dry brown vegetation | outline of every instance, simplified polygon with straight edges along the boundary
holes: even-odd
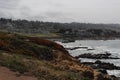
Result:
[[[1,66],[5,66],[13,70],[13,71],[17,71],[21,74],[19,75],[27,75],[31,76],[32,75],[37,77],[38,79],[39,80],[94,80],[100,80],[99,77],[99,75],[102,80],[109,80],[110,78],[110,76],[106,75],[101,74],[103,73],[99,73],[91,68],[91,67],[80,64],[79,60],[78,60],[71,56],[69,54],[63,47],[63,46],[52,41],[42,39],[35,37],[27,37],[14,34],[8,33],[0,33],[0,64]]]

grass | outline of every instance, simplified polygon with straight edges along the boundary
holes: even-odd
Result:
[[[21,73],[27,72],[27,68],[24,66],[22,62],[23,58],[24,57],[20,56],[19,57],[15,55],[10,55],[6,53],[0,53],[0,65],[5,66],[9,68],[14,71],[17,71]]]
[[[47,60],[40,60],[34,57],[23,55],[19,54],[15,54],[5,53],[4,51],[0,51],[0,65],[5,66],[9,68],[13,71],[17,71],[21,74],[23,75],[24,73],[29,72],[30,74],[35,76],[38,77],[38,80],[43,80],[41,79],[46,80],[91,80],[89,79],[82,79],[85,77],[82,77],[80,73],[73,72],[68,69],[58,69],[60,68],[56,69],[56,67],[59,67],[54,64],[54,63],[46,61]]]
[[[54,57],[53,56],[51,52],[50,48],[46,47],[48,46],[33,44],[35,43],[25,41],[22,39],[21,38],[23,37],[20,37],[20,39],[16,37],[7,37],[6,35],[6,37],[2,35],[4,37],[0,38],[0,47],[1,45],[0,49],[7,51],[9,51],[13,53],[22,54],[30,56],[35,56],[39,58],[40,59],[44,59],[48,60],[46,59],[50,60]]]
[[[24,36],[35,37],[48,38],[59,38],[61,36],[55,33],[42,34],[37,34],[39,33],[34,34],[30,34],[20,33],[16,33]]]
[[[7,33],[0,33],[0,65],[3,66],[7,67],[14,71],[18,71],[19,73],[24,75],[24,73],[28,73],[37,77],[38,79],[39,80],[93,80],[93,75],[94,75],[93,71],[94,70],[89,67],[82,65],[74,58],[70,56],[62,46],[52,41],[50,41],[34,37],[34,39],[32,36],[32,38],[15,34]]]

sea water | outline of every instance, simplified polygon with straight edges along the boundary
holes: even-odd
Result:
[[[71,55],[73,56],[77,56],[81,54],[87,53],[96,54],[103,54],[101,53],[105,54],[103,53],[108,52],[112,54],[112,57],[118,57],[120,58],[120,40],[76,40],[75,42],[65,43],[64,43],[57,41],[57,42],[61,44],[66,48],[67,48],[82,47],[74,50],[68,50]],[[103,62],[107,62],[112,63],[117,66],[120,66],[120,59],[99,59],[99,60]],[[108,74],[118,76],[116,77],[120,77],[120,70],[107,70]],[[81,58],[80,57],[81,62],[94,62],[97,60],[95,59]],[[89,48],[84,48],[84,47],[88,47]],[[88,50],[89,49],[91,50]]]

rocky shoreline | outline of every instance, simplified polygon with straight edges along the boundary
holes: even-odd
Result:
[[[106,54],[98,54],[86,53],[79,55],[74,58],[78,58],[76,59],[80,58],[84,58],[97,59],[120,59],[119,57],[112,57],[112,54],[107,52],[104,53]]]
[[[101,59],[120,59],[119,57],[114,57],[113,58],[112,53],[105,52],[104,54],[97,54],[87,53],[81,54],[77,56],[74,57],[78,59],[80,58],[84,58],[93,59],[97,60],[94,62],[80,62],[85,65],[90,66],[94,69],[96,69],[102,73],[104,74],[108,74],[107,70],[120,70],[120,66],[117,66],[112,63],[106,62],[101,61]],[[119,80],[120,78],[115,76],[116,75],[110,75],[112,76],[116,79],[114,80]]]
[[[78,43],[80,44],[76,44],[77,42],[75,44],[73,43],[67,45],[67,43],[63,43],[64,42],[59,41],[62,43],[66,46],[64,46],[66,50],[70,51],[71,55],[75,57],[76,59],[80,60],[81,64],[92,67],[93,69],[97,70],[102,73],[105,74],[111,75],[114,79],[115,80],[120,80],[119,76],[118,75],[109,73],[109,71],[116,70],[120,70],[120,66],[115,63],[114,65],[114,61],[112,62],[108,61],[111,60],[119,61],[120,57],[114,55],[114,52],[113,54],[110,50],[110,52],[107,50],[103,51],[105,52],[100,51],[100,53],[98,50],[97,55],[95,51],[96,51],[96,47],[88,47],[89,45],[88,46],[84,46],[84,44]],[[79,55],[78,54],[79,54],[78,51],[83,49],[87,52],[85,52]],[[93,61],[86,61],[86,59],[90,60],[89,59]],[[77,52],[77,54],[76,54],[75,52]],[[105,62],[103,61],[104,59],[105,61]],[[77,55],[78,55],[79,56],[75,56]],[[73,54],[75,53],[75,55]],[[83,63],[82,61],[83,59]]]
[[[21,75],[27,75],[34,76],[39,80],[108,80],[112,79],[115,80],[110,75],[101,73],[101,72],[94,69],[93,68],[80,63],[80,61],[72,56],[70,54],[63,46],[53,41],[48,40],[39,38],[40,37],[35,37],[23,36],[15,34],[7,33],[0,33],[0,66],[5,67],[15,72],[17,72]],[[8,79],[7,79],[5,80],[10,80]],[[18,80],[17,78],[16,80]]]
[[[94,62],[80,62],[83,64],[88,65],[95,69],[99,69],[112,70],[120,70],[120,66],[115,66],[114,64],[110,63],[103,62],[99,60],[98,60]]]

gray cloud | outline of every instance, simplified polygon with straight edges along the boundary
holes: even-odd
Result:
[[[14,0],[9,1],[11,0],[0,0],[0,8],[3,9],[15,9],[19,2],[19,0],[18,1]]]
[[[19,19],[39,20],[46,21],[63,22],[84,22],[101,23],[120,23],[120,14],[119,16],[120,10],[120,0],[0,0],[0,17],[4,17],[17,19],[21,18]]]

